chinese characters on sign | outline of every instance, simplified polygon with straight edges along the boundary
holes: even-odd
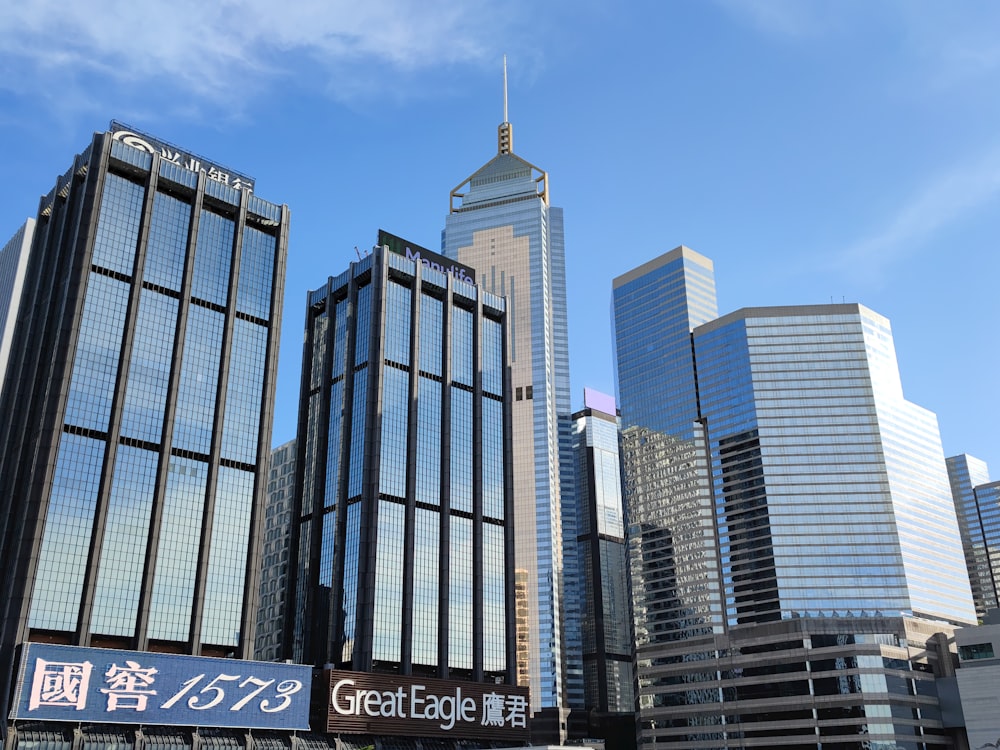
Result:
[[[311,678],[311,669],[307,666],[151,653],[82,648],[58,645],[29,643],[23,646],[20,677],[13,718],[220,727],[307,729]]]
[[[331,670],[327,728],[329,732],[482,738],[519,740],[528,738],[528,689],[507,685],[426,679]]]
[[[151,137],[113,126],[113,139],[151,154],[158,154],[161,159],[193,172],[205,172],[208,178],[229,186],[237,190],[252,192],[254,186],[252,180],[246,176],[221,169],[217,166],[209,163],[203,163],[199,158],[182,152],[162,143]]]

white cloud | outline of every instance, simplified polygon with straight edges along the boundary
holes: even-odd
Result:
[[[800,0],[715,0],[718,4],[734,16],[741,18],[760,31],[778,36],[793,37],[808,37],[827,32],[840,26],[840,20],[847,12],[850,6],[846,0],[835,3],[804,2]]]
[[[28,0],[10,4],[0,16],[0,86],[22,93],[36,91],[46,81],[65,82],[91,74],[120,86],[160,81],[199,97],[230,97],[234,88],[259,88],[288,75],[306,59],[333,94],[348,96],[355,86],[346,71],[363,65],[406,73],[442,65],[478,63],[498,57],[496,33],[503,25],[501,6],[445,0],[366,0],[362,3],[342,0],[148,0],[140,3],[133,0]]]
[[[1000,197],[1000,145],[990,151],[944,173],[932,177],[907,197],[902,205],[881,227],[852,243],[844,250],[834,256],[834,265],[840,269],[853,269],[864,268],[869,278],[878,277],[893,264],[905,259],[937,232]]]

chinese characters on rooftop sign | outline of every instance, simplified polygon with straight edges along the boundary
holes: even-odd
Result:
[[[252,192],[254,187],[254,180],[247,176],[211,163],[193,155],[181,151],[146,134],[137,133],[125,128],[119,123],[113,122],[111,126],[112,138],[145,152],[159,155],[161,159],[193,172],[205,172],[208,178],[227,185],[237,190]]]
[[[10,718],[81,722],[139,723],[174,726],[229,727],[279,729],[308,729],[311,671],[309,666],[44,644],[28,643],[22,647],[21,668]]]
[[[331,733],[354,733],[384,735],[446,736],[456,738],[490,739],[518,741],[528,739],[528,689],[510,685],[416,678],[391,675],[329,670],[329,698],[327,712],[327,731]]]

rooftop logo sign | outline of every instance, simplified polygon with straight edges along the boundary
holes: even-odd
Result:
[[[193,172],[205,172],[208,178],[242,191],[253,192],[254,180],[245,175],[212,163],[174,147],[147,134],[135,132],[118,122],[112,122],[111,127],[112,138],[134,148],[160,156],[161,160],[169,162]]]
[[[456,279],[475,284],[475,273],[473,269],[446,257],[379,229],[378,245],[382,247],[388,247],[389,251],[401,255],[426,267],[452,276]]]
[[[461,738],[520,741],[528,739],[528,689],[518,686],[329,670],[329,698],[327,712],[327,731],[331,733],[352,733],[381,735],[442,736]]]

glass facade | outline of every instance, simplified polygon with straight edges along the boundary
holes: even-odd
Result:
[[[614,280],[613,307],[622,429],[622,454],[637,653],[641,743],[724,748],[734,740],[791,743],[797,732],[810,748],[834,715],[810,707],[796,713],[790,705],[796,695],[852,695],[851,715],[868,719],[864,726],[828,725],[831,735],[864,731],[895,747],[923,747],[923,734],[942,733],[940,716],[905,697],[922,688],[892,671],[921,671],[914,653],[855,662],[879,671],[852,681],[820,679],[791,656],[797,648],[816,648],[817,639],[764,648],[790,652],[770,670],[748,664],[733,672],[734,657],[754,653],[744,645],[778,632],[876,633],[905,646],[911,624],[934,618],[933,631],[912,636],[926,646],[931,634],[975,619],[935,415],[904,400],[888,320],[857,304],[749,309],[716,318],[711,262],[682,246]],[[898,711],[871,705],[868,694],[901,696]],[[743,700],[758,702],[751,720]],[[686,674],[663,669],[673,663]]]
[[[23,526],[24,535],[11,535],[17,524],[6,527],[3,553],[7,574],[26,583],[12,598],[24,602],[26,616],[13,612],[4,626],[4,646],[43,634],[89,645],[251,657],[255,613],[244,612],[245,586],[254,567],[251,519],[263,489],[258,447],[270,432],[280,297],[286,251],[288,210],[236,191],[213,192],[207,172],[168,169],[160,151],[137,148],[108,133],[99,135],[43,202],[37,225],[47,231],[36,240],[27,269],[38,313],[19,321],[20,352],[12,367],[12,391],[3,408],[11,417],[0,436],[3,496],[23,498],[3,509]]]
[[[620,477],[617,417],[590,405],[586,391],[584,410],[574,414],[574,451],[576,459],[576,494],[578,570],[582,573],[580,584],[582,611],[581,622],[586,708],[603,713],[634,713],[634,691],[630,605],[627,584],[627,558]]]
[[[301,506],[295,510],[295,639],[285,651],[297,661],[364,671],[383,671],[460,679],[513,681],[513,540],[509,523],[511,462],[507,459],[510,436],[506,425],[506,313],[504,300],[380,249],[310,296],[304,373],[310,373],[300,407]]]
[[[613,323],[617,360],[617,378],[622,437],[621,450],[623,489],[628,511],[626,520],[636,646],[640,667],[648,661],[645,654],[683,639],[722,633],[724,604],[714,516],[715,504],[711,493],[704,425],[698,419],[698,400],[690,330],[717,317],[713,262],[685,247],[680,247],[613,281]]]
[[[289,561],[289,542],[291,527],[296,458],[295,441],[290,441],[271,451],[268,472],[263,548],[254,658],[263,661],[273,661],[283,658],[284,624],[287,601],[286,595]]]
[[[513,465],[535,469],[515,472],[514,482],[516,567],[526,583],[527,617],[527,669],[520,681],[531,688],[531,710],[584,708],[579,595],[573,585],[579,578],[575,548],[575,509],[572,501],[574,476],[566,304],[565,257],[562,209],[548,205],[547,174],[509,151],[509,140],[500,139],[502,151],[452,192],[452,209],[447,218],[442,240],[443,254],[475,269],[478,283],[486,290],[508,298],[513,427]]]
[[[1000,587],[1000,526],[997,521],[1000,514],[996,493],[983,486],[990,483],[988,465],[983,461],[965,453],[945,459],[960,530],[966,563],[977,614],[981,620],[989,610],[998,607],[998,591]]]
[[[976,503],[980,510],[979,514],[982,530],[987,562],[992,579],[993,590],[996,596],[1000,596],[1000,482],[992,482],[975,487]]]

